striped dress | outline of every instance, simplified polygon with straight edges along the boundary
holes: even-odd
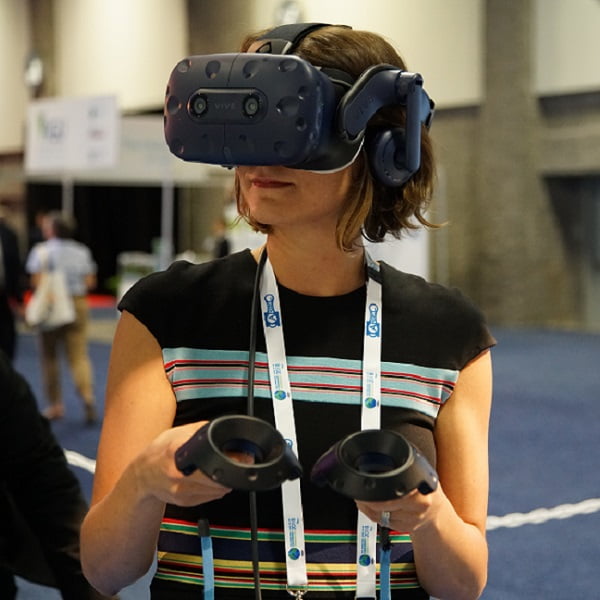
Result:
[[[319,457],[337,441],[360,429],[360,410],[365,286],[345,295],[325,298],[306,296],[279,286],[283,324],[298,441],[299,459],[305,470],[301,482],[310,599],[354,598],[356,579],[356,508],[353,501],[310,482],[310,470]],[[200,266],[178,261],[165,272],[153,274],[139,281],[120,302],[120,309],[129,311],[149,329],[162,348],[165,371],[174,390],[177,403],[175,425],[246,412],[250,313],[256,264],[248,250]],[[381,379],[382,427],[400,432],[415,444],[434,466],[436,461],[433,431],[439,409],[450,398],[461,368],[494,342],[479,311],[457,291],[449,290],[382,264],[383,296],[383,318]],[[162,524],[158,546],[158,566],[152,585],[152,599],[200,598],[204,579],[202,554],[198,530],[198,519],[208,520],[214,555],[215,597],[219,600],[255,597],[251,555],[248,494],[235,490],[222,499],[189,509],[168,505]],[[260,579],[263,598],[287,598],[285,555],[280,490],[257,493]],[[391,598],[428,598],[417,579],[410,537],[402,532],[392,532]],[[273,422],[265,341],[258,325],[255,384],[255,416]]]

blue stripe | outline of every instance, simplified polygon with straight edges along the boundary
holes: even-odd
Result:
[[[187,348],[164,348],[163,355],[166,371],[175,392],[177,401],[217,397],[247,397],[248,352],[243,351],[211,350]],[[294,400],[308,402],[354,405],[361,404],[361,361],[323,357],[303,357],[293,356],[287,358]],[[452,392],[459,373],[455,370],[424,367],[411,364],[382,362],[382,405],[416,410],[435,418],[440,408]],[[257,353],[255,397],[270,398],[266,353]]]

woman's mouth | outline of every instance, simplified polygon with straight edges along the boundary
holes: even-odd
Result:
[[[252,186],[259,188],[268,188],[272,189],[276,188],[280,188],[292,185],[292,184],[287,182],[273,179],[257,177],[258,178],[252,178],[251,181]]]

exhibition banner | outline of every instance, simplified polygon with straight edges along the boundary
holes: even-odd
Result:
[[[116,98],[112,96],[48,99],[33,100],[28,109],[26,131],[25,160],[25,169],[28,174],[67,173],[74,171],[112,167],[117,163],[119,143],[119,116]]]

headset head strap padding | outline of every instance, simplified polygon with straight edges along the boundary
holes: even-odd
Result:
[[[260,53],[283,54],[292,54],[303,38],[310,34],[314,30],[329,26],[331,25],[327,23],[296,23],[281,25],[267,32],[257,39],[266,41],[257,51]],[[341,25],[339,26],[349,28],[350,27]]]

